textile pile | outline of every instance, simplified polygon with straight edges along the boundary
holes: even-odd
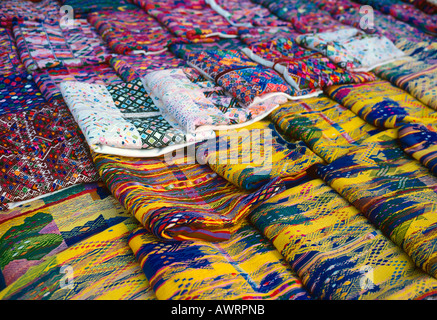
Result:
[[[165,0],[4,0],[0,4],[0,299],[5,300],[412,300],[437,299],[437,38],[437,3],[433,0],[283,0]]]

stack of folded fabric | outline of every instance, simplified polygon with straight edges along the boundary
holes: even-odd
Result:
[[[0,249],[0,300],[62,300],[109,299],[126,300],[389,300],[437,299],[437,85],[436,4],[434,0],[243,0],[94,0],[5,0],[0,3]]]

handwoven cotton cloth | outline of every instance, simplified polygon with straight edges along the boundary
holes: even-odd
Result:
[[[97,33],[87,21],[82,19],[74,19],[74,27],[61,28],[58,21],[52,22],[39,20],[31,21],[24,21],[13,26],[13,31],[16,41],[19,54],[22,61],[29,72],[40,69],[58,66],[80,66],[88,64],[94,64],[103,62],[108,55],[108,51],[104,46],[103,41]]]
[[[77,19],[86,19],[88,14],[94,12],[110,10],[113,11],[117,11],[136,10],[139,8],[127,0],[95,0],[91,1],[87,0],[60,0],[61,4],[65,6],[70,6],[73,8],[74,18]]]
[[[246,45],[239,39],[232,38],[230,39],[221,39],[214,42],[202,42],[192,43],[180,42],[173,44],[169,45],[169,50],[178,57],[185,60],[188,58],[191,53],[196,52],[201,52],[207,50],[238,50],[244,47]]]
[[[349,70],[362,71],[368,71],[378,66],[392,61],[404,56],[404,53],[397,48],[388,38],[375,34],[366,34],[354,28],[347,28],[329,32],[325,32],[314,34],[303,35],[296,37],[296,42],[303,46],[313,50],[317,50],[330,59],[334,63],[341,67]]]
[[[238,27],[238,35],[242,42],[248,46],[251,46],[257,44],[264,43],[281,38],[294,39],[300,33],[295,30],[292,26],[290,27],[281,26],[279,27],[255,27],[251,28],[247,27]],[[239,48],[243,50],[243,47]]]
[[[393,128],[397,127],[403,123],[411,123],[436,124],[437,116],[435,110],[428,107],[403,90],[396,87],[386,80],[377,81],[359,84],[332,86],[326,89],[326,93],[333,99],[339,103],[352,111],[367,122],[379,128]]]
[[[437,294],[437,280],[419,269],[404,252],[372,225],[358,210],[320,179],[315,179],[285,191],[268,200],[254,210],[249,216],[250,220],[263,235],[272,242],[278,251],[286,260],[302,281],[304,286],[315,299],[332,300],[409,300],[426,298]]]
[[[166,50],[168,45],[172,42],[173,36],[169,31],[159,24],[157,20],[140,10],[115,11],[101,11],[90,13],[87,18],[91,25],[93,25],[97,31],[102,37],[110,48],[116,53],[121,54],[135,54],[141,52],[153,52]]]
[[[8,203],[32,199],[39,196],[57,191],[67,187],[82,183],[97,181],[99,177],[95,169],[87,147],[82,135],[68,109],[64,104],[60,103],[56,105],[46,103],[29,110],[6,114],[0,116],[1,137],[1,156],[0,167],[3,173],[0,178],[0,183],[2,190],[0,197],[2,209],[8,208]]]
[[[385,236],[389,238],[407,253],[417,266],[432,276],[437,277],[437,266],[435,262],[437,254],[437,219],[435,214],[437,197],[437,178],[430,173],[427,168],[406,154],[396,141],[397,137],[397,130],[388,130],[371,137],[349,153],[325,166],[320,166],[317,171],[321,178],[365,215]]]
[[[300,15],[291,19],[291,21],[296,31],[302,34],[311,33],[316,33],[333,31],[344,28],[348,28],[343,24],[335,19],[329,14],[325,12],[312,12],[305,15]]]
[[[22,0],[5,0],[0,2],[0,26],[11,29],[14,23],[25,20],[42,20],[59,21],[64,16],[60,10],[61,7],[57,1],[47,0],[36,1]]]
[[[125,220],[131,216],[115,199],[102,183],[79,184],[56,193],[0,213],[0,242],[3,251],[0,266],[0,278],[4,281],[0,286],[0,290],[11,284],[31,267],[40,264],[44,260],[99,232]]]
[[[291,140],[303,141],[312,151],[329,163],[345,154],[356,147],[360,145],[361,141],[379,132],[377,128],[366,122],[354,113],[325,95],[321,95],[310,99],[291,101],[282,105],[271,113],[269,117],[279,131],[286,139]]]
[[[132,231],[138,227],[138,223],[132,218],[108,228],[71,246],[60,252],[48,258],[39,264],[29,268],[27,272],[0,293],[0,300],[119,300],[155,300],[156,297],[127,242],[127,238]]]
[[[240,189],[215,173],[209,166],[196,163],[194,154],[188,148],[174,157],[170,155],[151,158],[143,158],[121,157],[94,153],[94,162],[103,180],[116,198],[122,203],[124,207],[136,217],[147,230],[160,239],[170,239],[183,241],[197,239],[209,241],[221,241],[229,239],[232,232],[232,228],[248,215],[252,209],[284,188],[284,184],[280,178],[276,178],[260,188],[251,192]]]
[[[282,257],[270,243],[252,226],[247,221],[243,221],[236,229],[229,240],[221,242],[189,241],[163,241],[158,239],[144,229],[136,229],[129,237],[129,244],[159,300],[228,300],[243,299],[258,300],[263,299],[286,300],[307,300],[311,299],[299,280],[291,270],[284,262]]]
[[[65,101],[82,131],[92,151],[129,156],[153,157],[196,142],[214,136],[213,131],[206,131],[197,135],[185,133],[184,129],[168,116],[164,117],[149,96],[140,80],[135,80],[108,87],[103,85],[72,81],[65,81],[60,84],[60,89]]]
[[[12,33],[9,29],[0,28],[0,75],[7,76],[7,75],[16,74],[22,73],[26,71],[25,67],[22,63],[18,54],[16,45],[15,40]]]

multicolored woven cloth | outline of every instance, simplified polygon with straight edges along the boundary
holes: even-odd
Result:
[[[283,259],[276,249],[251,225],[247,221],[243,221],[236,229],[228,241],[218,242],[192,241],[163,241],[156,238],[144,229],[137,229],[129,237],[129,243],[149,282],[159,300],[248,300],[272,299],[279,300],[309,300],[310,297],[295,274]]]
[[[91,25],[93,25],[97,31],[102,37],[110,48],[116,53],[121,54],[135,54],[141,52],[153,52],[166,50],[174,37],[168,30],[161,26],[157,20],[140,10],[115,11],[101,11],[90,13],[87,18]]]
[[[185,60],[179,58],[169,51],[159,53],[150,55],[134,55],[130,56],[126,55],[114,55],[107,59],[108,62],[117,73],[124,81],[128,82],[142,78],[152,71],[176,68],[186,66]]]
[[[105,63],[89,65],[75,67],[69,67],[59,66],[40,70],[36,70],[32,73],[32,77],[46,99],[50,102],[54,102],[61,99],[62,101],[62,94],[59,87],[62,81],[78,81],[103,85],[115,85],[123,82],[122,80],[111,66]]]
[[[303,35],[296,37],[296,42],[300,45],[320,52],[327,57],[334,63],[343,68],[358,71],[368,71],[378,66],[393,61],[405,55],[387,38],[377,34],[367,34],[354,28],[345,28],[334,31]]]
[[[103,43],[103,41],[98,34],[86,20],[80,19],[75,19],[74,27],[61,28],[58,21],[53,22],[45,21],[24,21],[13,26],[13,30],[16,41],[19,54],[22,61],[29,72],[41,69],[58,66],[79,66],[104,62],[108,52]]]
[[[60,84],[60,89],[64,99],[84,135],[89,146],[93,151],[128,156],[153,157],[214,136],[214,132],[210,130],[197,134],[187,134],[183,127],[169,117],[164,118],[146,91],[140,79],[107,87],[103,85],[72,81],[65,81]]]
[[[31,75],[24,73],[12,74],[5,76],[0,75],[0,116],[6,114],[20,112],[35,108],[47,106],[47,102],[32,79]]]
[[[317,163],[325,163],[322,159],[315,154],[301,141],[294,143],[289,143],[281,138],[272,124],[268,121],[264,120],[240,129],[219,131],[216,139],[210,140],[199,145],[196,150],[198,162],[207,163],[214,172],[235,185],[245,190],[254,190],[264,185],[276,177],[280,177],[287,182],[287,188],[294,184],[298,184],[307,179],[306,170]]]
[[[239,37],[244,44],[248,46],[251,46],[275,40],[280,38],[293,39],[300,34],[291,27],[286,27],[283,26],[279,27],[255,27],[257,28],[239,27],[238,32]],[[243,49],[242,45],[239,49]]]
[[[169,50],[181,59],[186,60],[191,53],[204,51],[207,50],[238,50],[245,46],[243,42],[239,39],[221,39],[215,42],[206,42],[188,43],[180,42],[170,45]]]
[[[414,124],[404,124],[399,130],[398,134],[400,143],[405,152],[420,162],[425,166],[435,175],[437,175],[437,154],[435,146],[437,143],[437,134],[434,127],[427,127],[421,124],[416,123]]]
[[[0,293],[0,300],[138,300],[155,300],[156,297],[127,242],[127,238],[132,231],[138,227],[138,223],[133,218],[112,226],[48,258],[41,263],[32,267],[22,276]]]
[[[420,299],[437,295],[437,280],[419,269],[404,252],[372,225],[358,210],[320,179],[316,179],[285,191],[266,201],[250,214],[250,220],[273,244],[298,275],[304,286],[315,299],[340,300],[409,300]]]
[[[333,86],[326,89],[326,93],[333,99],[339,103],[352,111],[368,123],[380,128],[393,128],[397,127],[403,123],[411,123],[436,124],[437,120],[437,115],[434,109],[428,107],[403,90],[396,87],[387,81],[382,80],[380,81],[371,82],[360,84]]]
[[[97,181],[99,177],[96,171],[82,135],[67,108],[64,104],[52,105],[47,103],[29,110],[6,114],[0,117],[1,136],[0,149],[0,167],[3,173],[0,178],[0,182],[3,192],[0,197],[2,210],[12,202],[27,200],[65,188],[76,184]]]
[[[406,154],[397,142],[397,131],[392,129],[373,136],[344,156],[325,166],[320,166],[317,171],[321,178],[365,215],[367,219],[410,256],[417,266],[432,276],[437,277],[437,266],[435,262],[437,254],[437,219],[435,214],[437,197],[437,178],[429,173],[427,168]]]
[[[244,26],[248,27],[259,26],[291,26],[290,22],[288,22],[281,20],[276,16],[271,13],[268,9],[249,0],[205,0],[216,12],[225,18],[234,26]]]
[[[0,2],[0,26],[9,28],[12,28],[13,24],[19,21],[28,20],[40,20],[59,21],[63,15],[59,4],[57,1],[47,0],[36,1],[22,0],[6,0]]]
[[[297,0],[286,0],[281,2],[275,1],[269,1],[265,5],[270,11],[281,19],[285,21],[290,21],[294,18],[305,15],[310,13],[319,11],[316,4],[311,1]]]
[[[20,74],[26,71],[26,70],[20,59],[18,55],[17,49],[14,38],[11,31],[8,29],[0,28],[0,75],[5,76],[15,74]]]
[[[139,8],[126,0],[93,0],[92,2],[87,0],[60,0],[61,4],[65,6],[70,6],[73,8],[74,18],[77,19],[86,19],[88,14],[92,12],[109,10],[116,11],[134,10]]]
[[[366,122],[354,113],[331,99],[324,95],[303,100],[290,101],[271,112],[269,117],[281,134],[289,140],[304,141],[312,151],[329,163],[342,156],[359,145],[361,141],[379,132],[379,130]]]
[[[24,274],[30,267],[40,264],[44,260],[89,237],[125,220],[131,216],[112,196],[103,183],[79,184],[54,194],[19,206],[0,214],[0,244],[3,252],[0,264],[0,289],[12,284],[18,278]]]
[[[259,189],[251,192],[242,190],[219,176],[206,165],[195,164],[195,153],[191,155],[189,150],[181,149],[173,159],[171,154],[164,157],[144,158],[120,157],[94,153],[94,162],[103,180],[120,203],[136,217],[147,230],[160,239],[188,240],[199,239],[209,241],[221,241],[229,239],[231,234],[231,228],[247,216],[252,209],[284,188],[284,183],[278,178],[274,179]],[[184,156],[185,151],[188,155]]]
[[[325,12],[311,12],[311,13],[304,15],[297,16],[292,18],[291,21],[296,31],[303,34],[308,33],[316,33],[334,31],[343,28],[348,28],[346,26],[335,19],[329,14]]]

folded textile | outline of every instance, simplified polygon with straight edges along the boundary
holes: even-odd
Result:
[[[314,153],[301,141],[294,143],[288,143],[280,137],[271,123],[264,120],[240,129],[219,131],[216,139],[212,139],[199,145],[196,150],[197,161],[208,164],[214,172],[235,185],[245,190],[255,190],[276,177],[281,177],[284,181],[287,177],[287,187],[300,183],[306,179],[306,170],[317,163],[323,163],[323,160]]]
[[[32,74],[33,79],[38,86],[44,97],[50,102],[54,102],[63,98],[59,86],[62,81],[79,81],[89,83],[94,83],[104,85],[112,85],[122,83],[122,80],[111,66],[105,63],[89,65],[74,67],[68,67],[60,66],[39,70],[35,70]]]
[[[127,82],[135,80],[145,76],[152,71],[175,68],[186,66],[185,60],[179,58],[169,51],[168,51],[147,55],[114,55],[108,58],[107,61],[122,79]]]
[[[435,175],[437,175],[437,151],[436,147],[437,141],[437,134],[434,128],[430,128],[418,123],[413,124],[406,124],[401,127],[398,132],[400,144],[405,152],[420,162],[425,166]]]
[[[372,125],[367,123],[354,113],[336,102],[325,95],[321,95],[310,99],[290,101],[282,105],[271,113],[269,117],[282,136],[291,141],[295,140],[305,142],[312,151],[329,163],[342,156],[359,145],[361,141],[380,131]]]
[[[245,299],[256,300],[263,299],[286,300],[307,300],[312,299],[302,286],[301,282],[284,262],[282,257],[270,243],[254,228],[247,221],[243,221],[229,240],[221,242],[189,241],[164,241],[157,239],[144,229],[136,229],[129,237],[129,243],[149,282],[159,300],[226,300]]]
[[[255,207],[284,188],[284,184],[278,177],[256,190],[251,192],[240,189],[219,176],[206,165],[195,164],[195,155],[188,148],[174,157],[166,156],[151,158],[142,158],[120,157],[94,153],[94,162],[103,180],[120,203],[136,217],[147,230],[160,239],[170,239],[183,241],[197,239],[209,241],[221,241],[229,239],[231,234],[231,228],[241,221]]]
[[[437,115],[434,110],[428,107],[403,90],[396,87],[389,82],[384,80],[358,84],[332,86],[326,89],[326,93],[333,99],[359,116],[367,122],[379,128],[394,128],[399,126],[404,123],[414,123],[435,124],[437,120]]]
[[[207,78],[223,88],[227,92],[237,99],[244,106],[251,106],[263,103],[273,99],[273,103],[283,103],[288,99],[293,99],[293,96],[300,95],[309,94],[307,91],[297,92],[276,72],[270,68],[265,67],[249,59],[243,52],[236,50],[209,50],[190,54],[187,60],[187,64],[197,70]]]
[[[31,267],[77,243],[126,219],[131,216],[112,196],[105,186],[101,183],[80,184],[63,190],[59,192],[14,208],[5,212],[0,213],[0,246],[2,250],[2,257],[0,267],[0,290],[12,283],[21,276]]]
[[[10,203],[20,201],[27,200],[71,186],[82,183],[98,181],[99,177],[95,169],[87,147],[82,135],[73,118],[64,104],[60,102],[54,105],[48,103],[28,110],[11,113],[0,116],[1,138],[1,153],[0,167],[3,173],[0,178],[0,183],[2,190],[0,197],[2,210],[7,208]]]
[[[74,18],[77,19],[86,19],[88,14],[93,12],[100,11],[110,10],[115,11],[119,11],[132,10],[139,9],[135,5],[130,3],[130,1],[126,0],[95,0],[91,1],[87,0],[60,0],[61,4],[65,6],[70,6],[73,8]]]
[[[213,129],[218,130],[228,129],[247,125],[251,123],[259,120],[268,115],[271,110],[278,106],[276,100],[271,102],[267,101],[259,105],[245,107],[241,105],[237,99],[224,92],[223,88],[217,86],[212,82],[202,77],[193,69],[170,69],[148,73],[143,79],[144,86],[155,104],[160,110],[164,117],[168,115],[177,122],[184,131],[193,134]]]
[[[437,178],[430,173],[427,168],[406,154],[396,141],[397,135],[396,130],[388,130],[371,137],[349,153],[325,166],[321,166],[317,169],[317,173],[328,184],[365,215],[385,236],[389,238],[407,253],[417,266],[435,278],[437,275],[437,266],[435,262],[437,254],[437,219],[435,214],[437,197]]]
[[[248,27],[259,26],[286,26],[291,23],[281,20],[270,12],[267,8],[261,6],[249,0],[205,0],[206,3],[219,14],[221,15],[234,26],[244,26]]]
[[[46,99],[45,99],[30,75],[25,72],[15,74],[11,74],[6,76],[0,75],[0,116],[6,114],[20,112],[39,107],[43,107],[48,104]]]
[[[11,28],[15,22],[26,20],[47,20],[54,21],[62,19],[63,15],[59,4],[57,1],[47,0],[43,0],[36,2],[32,2],[28,0],[8,0],[0,2],[0,25],[4,27]]]
[[[297,93],[303,93],[294,95],[304,95],[310,93],[320,93],[322,88],[330,85],[344,83],[358,83],[375,80],[376,78],[373,74],[366,72],[356,72],[350,71],[336,65],[317,51],[313,50],[308,50],[296,44],[295,40],[284,38],[280,38],[269,42],[261,43],[241,50],[253,60],[267,67],[272,68],[283,76],[286,81],[295,89]]]
[[[285,0],[280,2],[276,1],[267,1],[268,3],[262,5],[267,7],[271,12],[281,19],[285,21],[290,21],[294,18],[301,15],[305,15],[312,12],[318,12],[319,10],[316,4],[311,1],[299,0]]]
[[[188,43],[180,42],[173,44],[169,46],[170,51],[178,57],[178,58],[186,60],[191,53],[195,52],[199,52],[207,50],[238,50],[245,46],[243,42],[239,39],[232,38],[230,39],[221,39],[217,41],[213,42],[206,42]]]
[[[129,82],[124,82],[118,85],[110,86],[73,81],[65,81],[60,84],[60,89],[65,101],[82,131],[88,144],[93,151],[127,156],[152,157],[165,153],[213,136],[212,130],[197,134],[187,134],[181,126],[167,115],[165,119],[146,91],[140,79]]]
[[[103,41],[97,33],[87,21],[82,19],[74,19],[74,26],[62,28],[58,21],[24,21],[13,26],[13,30],[16,41],[19,54],[22,61],[29,72],[40,69],[58,66],[79,66],[87,64],[94,64],[104,62],[108,52],[103,45]]]
[[[405,253],[371,224],[360,212],[320,179],[316,179],[287,190],[266,201],[252,212],[249,217],[251,221],[264,236],[272,242],[278,251],[287,261],[302,281],[304,286],[315,299],[340,300],[411,300],[435,297],[437,293],[437,280],[420,270]]]
[[[319,9],[327,12],[333,15],[349,12],[355,9],[359,9],[360,5],[357,3],[353,2],[349,0],[311,0],[312,3],[316,4],[316,5]]]
[[[388,13],[397,19],[408,23],[412,25],[425,32],[429,33],[433,35],[437,35],[437,16],[427,14],[420,10],[416,8],[411,4],[395,4],[390,6]]]
[[[378,66],[392,61],[404,56],[404,53],[397,48],[388,38],[375,34],[366,34],[354,28],[346,28],[330,32],[325,32],[314,34],[303,35],[296,37],[296,42],[302,46],[321,52],[334,63],[343,68],[358,71],[368,71]]]
[[[297,31],[303,34],[308,33],[313,33],[328,32],[337,30],[343,28],[348,28],[346,26],[335,19],[329,14],[325,12],[312,12],[305,15],[300,15],[291,19],[292,24]]]
[[[191,42],[202,42],[206,41],[213,42],[221,38],[237,38],[237,27],[232,26],[225,18],[216,12],[209,6],[204,3],[197,7],[193,8],[188,5],[171,6],[167,3],[163,3],[156,7],[147,11],[148,14],[154,17],[171,32],[176,36]]]
[[[243,43],[249,46],[267,42],[281,38],[294,39],[300,33],[295,30],[292,26],[288,27],[283,26],[277,27],[272,27],[267,27],[255,27],[257,28],[239,27],[238,32],[239,37]],[[243,49],[242,46],[238,49]]]
[[[18,55],[17,49],[14,38],[11,31],[7,29],[0,28],[0,74],[5,76],[13,74],[17,74],[25,72],[26,70],[20,59]]]
[[[24,274],[0,293],[0,300],[132,300],[155,300],[156,298],[143,272],[135,259],[134,255],[128,245],[127,238],[132,231],[138,227],[138,223],[132,218],[110,227],[48,258],[41,263],[32,267]]]
[[[135,54],[141,52],[153,52],[166,50],[168,45],[172,42],[173,36],[168,30],[161,26],[157,20],[140,10],[115,11],[99,11],[90,13],[87,18],[91,25],[93,25],[97,31],[102,37],[108,45],[115,53],[122,54]]]

